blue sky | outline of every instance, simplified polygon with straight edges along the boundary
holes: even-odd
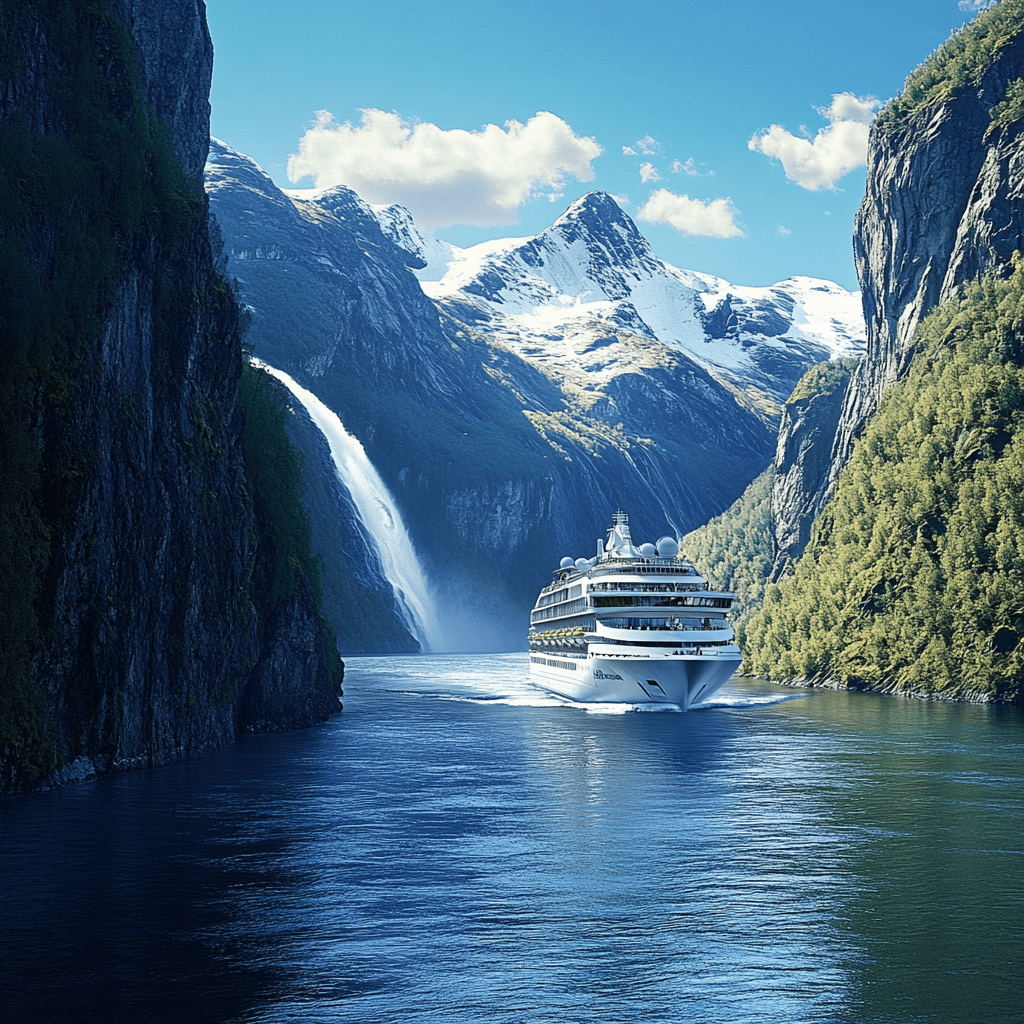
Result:
[[[621,0],[520,0],[516,4],[473,0],[254,3],[250,0],[206,0],[215,54],[212,133],[257,160],[282,188],[346,183],[372,202],[402,201],[439,236],[463,247],[490,238],[533,234],[550,224],[573,199],[594,188],[617,196],[660,256],[679,267],[712,273],[742,285],[764,285],[798,274],[825,278],[856,288],[851,246],[852,221],[864,189],[864,166],[857,166],[874,104],[897,94],[907,73],[964,22],[974,17],[975,3],[875,0],[819,2],[625,2]]]

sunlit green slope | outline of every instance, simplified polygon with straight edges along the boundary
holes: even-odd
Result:
[[[938,307],[921,325],[915,339],[918,353],[906,379],[890,388],[838,480],[834,498],[816,522],[810,546],[784,582],[767,587],[764,605],[747,626],[746,653],[752,671],[778,679],[823,681],[952,698],[1021,701],[1024,648],[1024,466],[1024,263],[1018,261],[1010,281],[987,280],[969,287],[963,300]]]

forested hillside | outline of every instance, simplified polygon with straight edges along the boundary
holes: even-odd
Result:
[[[917,111],[944,103],[953,97],[959,88],[977,86],[1000,50],[1014,42],[1018,38],[1024,13],[1024,0],[1002,0],[955,34],[924,61],[907,77],[900,95],[888,103],[877,119],[876,128],[886,132],[894,130],[908,121]],[[991,109],[993,127],[1002,127],[1017,119],[1024,108],[1019,105],[1024,96],[1021,91],[1022,79],[1017,79],[1006,88],[1007,99]]]
[[[918,351],[906,379],[890,388],[838,480],[834,498],[815,524],[810,545],[786,581],[768,586],[763,608],[748,625],[745,647],[753,672],[783,680],[826,681],[924,695],[1020,702],[1024,646],[1024,469],[1024,264],[1018,257],[1011,280],[986,279],[967,288],[964,299],[943,304],[921,324],[913,342]]]
[[[681,539],[680,549],[714,585],[736,592],[737,600],[732,618],[739,644],[744,647],[746,625],[752,615],[761,605],[772,560],[771,527],[771,504],[773,473],[770,466],[748,487],[744,493],[726,512]]]

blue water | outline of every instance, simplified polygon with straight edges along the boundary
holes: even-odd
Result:
[[[252,739],[190,762],[0,803],[0,1020],[137,1022],[432,1021],[956,1022],[1024,1021],[1024,717],[1019,710],[950,706],[860,694],[788,690],[751,682],[731,682],[711,705],[685,714],[571,707],[529,688],[525,655],[350,660],[343,715],[310,731]]]

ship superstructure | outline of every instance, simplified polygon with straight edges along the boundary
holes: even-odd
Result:
[[[572,700],[591,703],[672,704],[684,709],[707,699],[730,678],[742,659],[728,615],[736,595],[712,589],[691,563],[680,557],[677,541],[670,536],[638,547],[632,542],[627,514],[619,509],[613,515],[607,541],[598,541],[596,558],[564,558],[551,583],[542,590],[531,614],[529,638],[531,678],[539,687]]]

